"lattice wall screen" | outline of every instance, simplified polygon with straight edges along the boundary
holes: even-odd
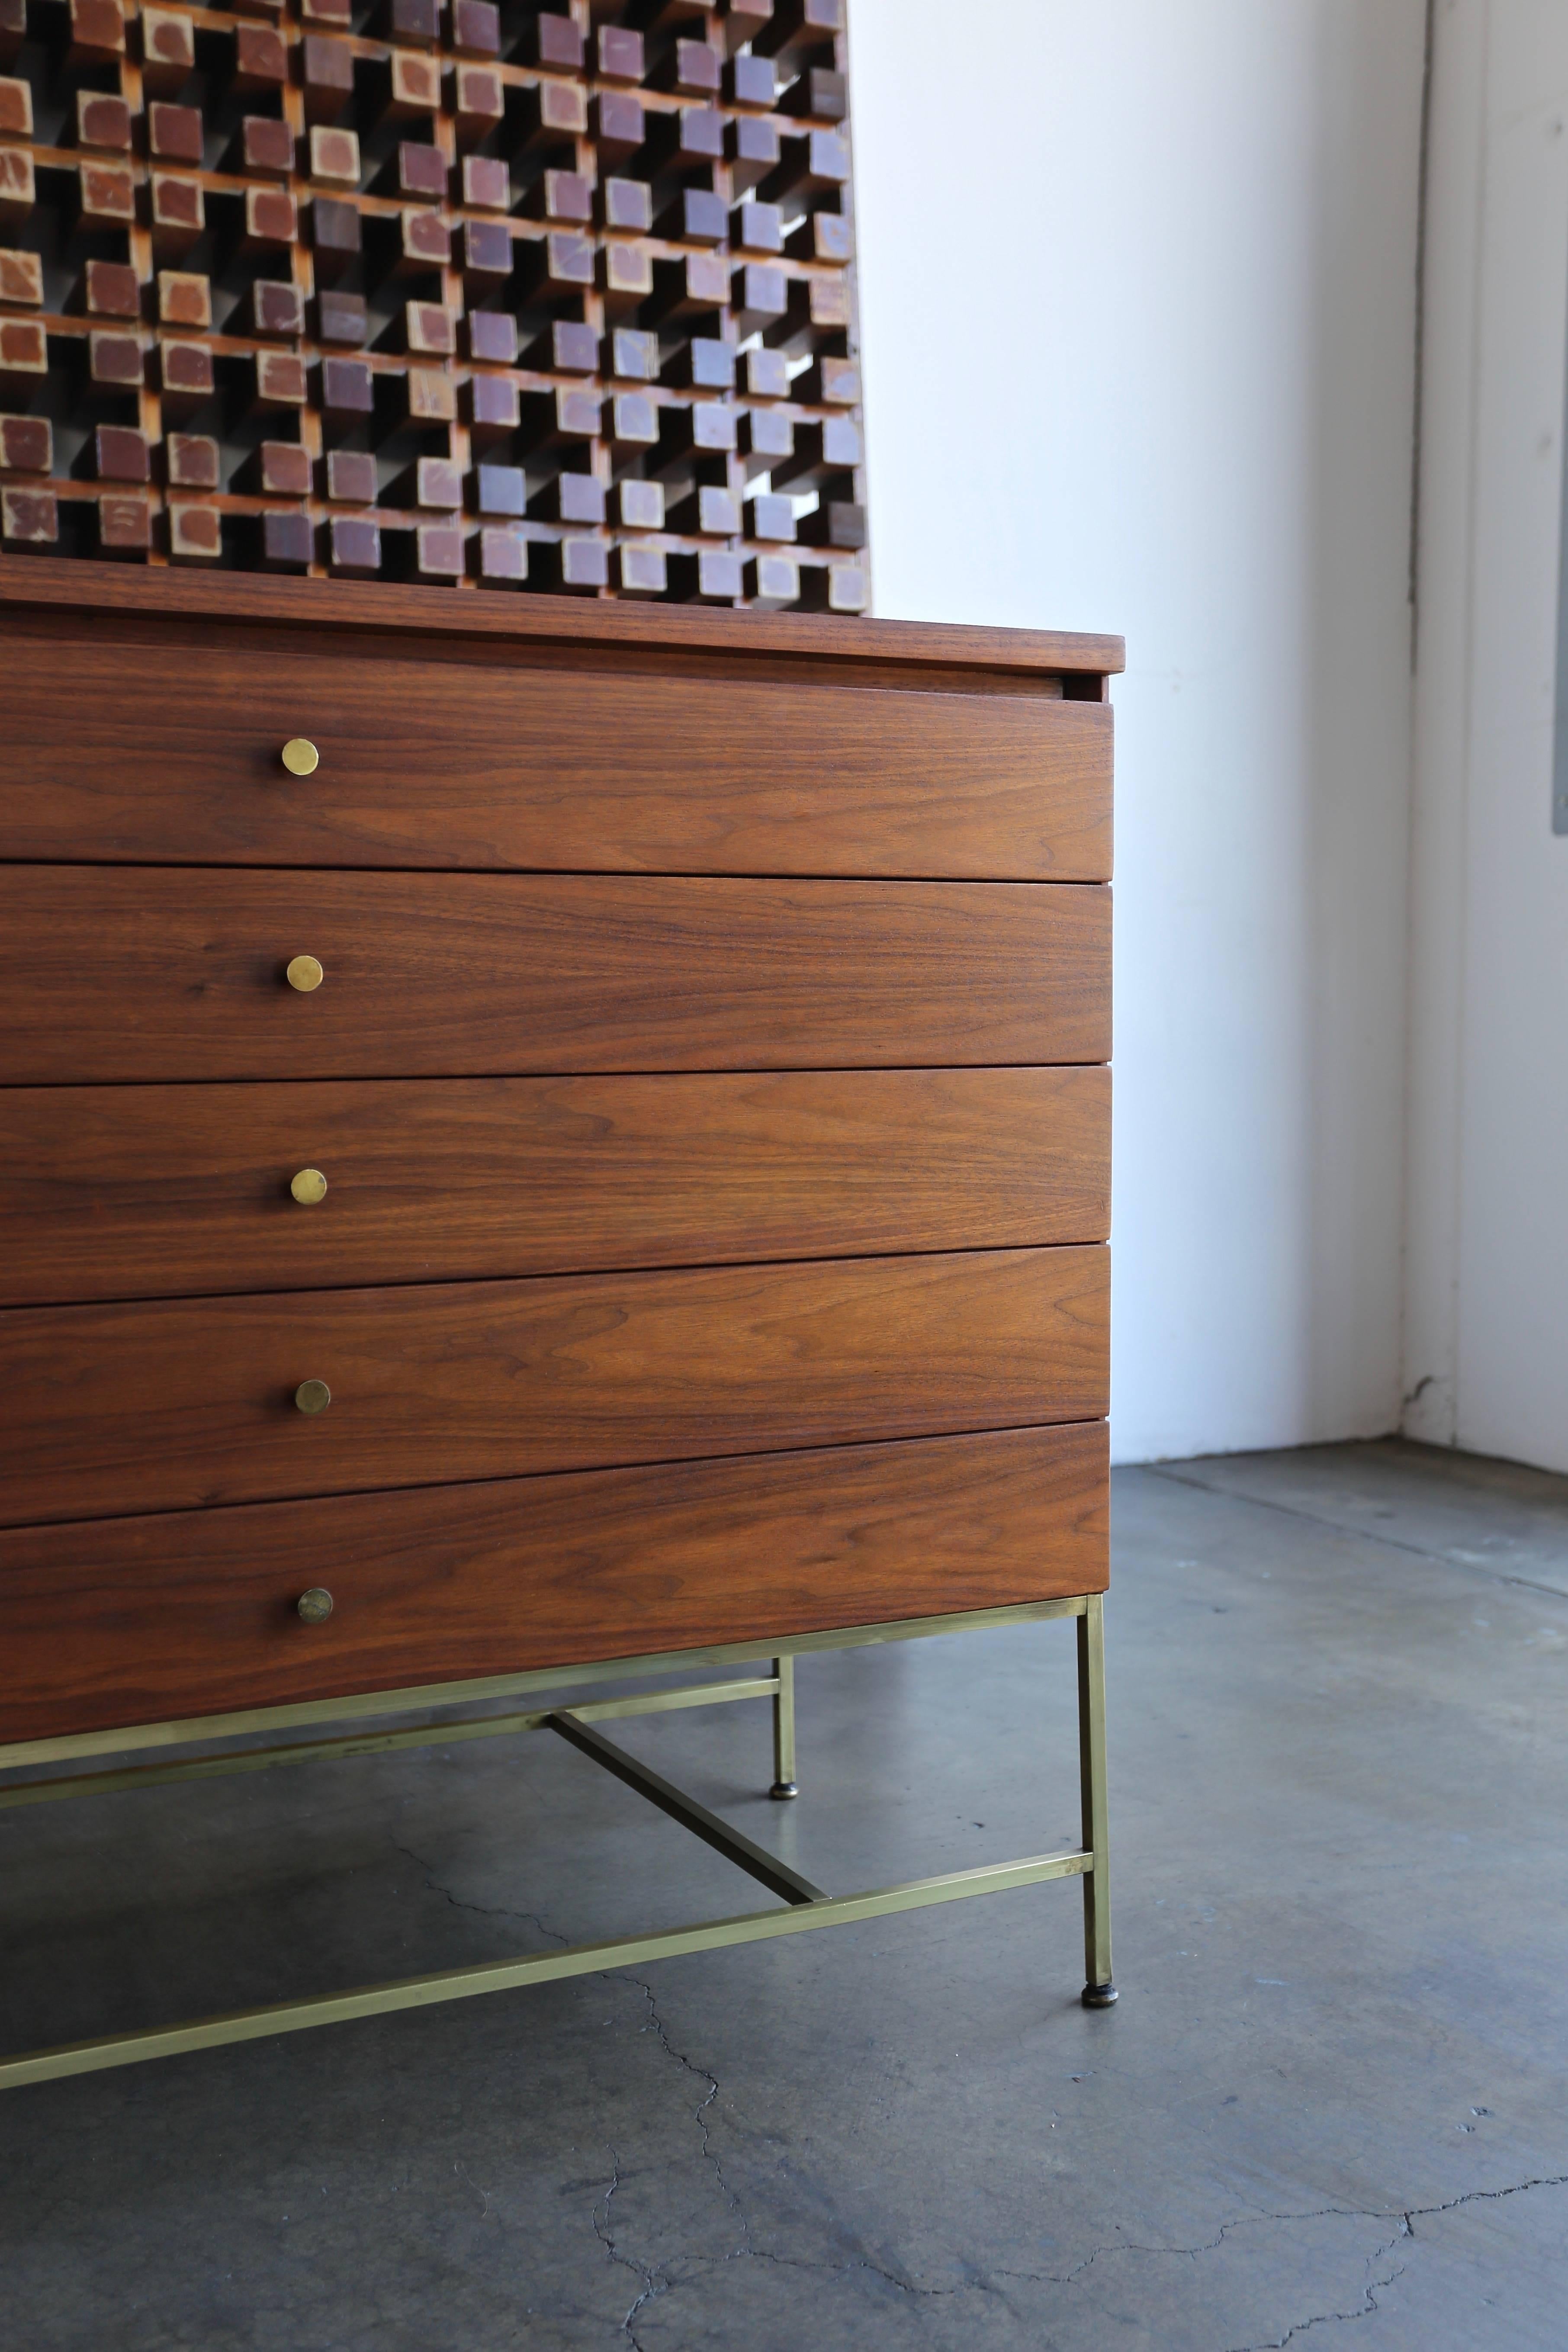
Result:
[[[868,604],[843,0],[253,0],[233,10],[111,0],[0,0],[0,556],[54,554],[846,612]]]

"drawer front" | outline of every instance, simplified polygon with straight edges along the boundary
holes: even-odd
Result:
[[[1107,1438],[1103,1425],[1044,1429],[503,1482],[36,1529],[0,1535],[0,1615],[7,1633],[0,1738],[19,1740],[624,1656],[1012,1604],[1105,1589],[1107,1570]],[[332,1592],[331,1618],[307,1628],[294,1604],[310,1584]]]
[[[0,869],[0,1084],[149,1080],[508,1075],[531,1072],[1103,1062],[1110,1048],[1110,898],[1100,886],[563,877],[247,873],[202,869],[22,866]],[[288,984],[285,969],[300,957],[316,958],[326,978],[308,994]]]
[[[214,1086],[11,1088],[5,1098],[0,1170],[0,1305],[522,1276],[614,1268],[1102,1241],[1109,1217],[1110,1070],[1095,1066]],[[290,1181],[313,1169],[327,1180],[324,1198],[296,1202]]]
[[[98,858],[226,864],[905,876],[1105,880],[1110,874],[1110,708],[1026,693],[959,693],[531,667],[341,655],[290,636],[239,654],[201,644],[180,648],[177,692],[158,647],[55,637],[12,639],[6,694],[7,777],[0,795],[0,858]],[[296,737],[316,744],[321,765],[303,780],[283,770],[280,747]]]
[[[0,1318],[0,1517],[6,1524],[71,1518],[1095,1418],[1106,1412],[1109,1251],[1096,1246],[393,1288],[7,1311]],[[325,1382],[331,1402],[315,1413],[298,1409],[297,1388]]]

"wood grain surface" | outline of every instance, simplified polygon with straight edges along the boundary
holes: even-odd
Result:
[[[21,613],[145,615],[180,621],[179,643],[221,622],[292,625],[304,632],[374,632],[391,638],[450,639],[495,646],[555,644],[711,655],[721,665],[763,651],[803,662],[830,662],[848,675],[857,664],[943,665],[974,670],[1102,677],[1121,671],[1126,653],[1120,636],[793,614],[735,613],[666,604],[644,606],[549,595],[457,597],[445,589],[377,583],[373,585],[126,567],[81,562],[55,565],[25,561],[0,564],[0,607]]]
[[[121,860],[200,864],[1107,880],[1110,872],[1111,709],[1047,697],[851,688],[828,683],[604,673],[586,690],[580,672],[339,653],[328,639],[274,650],[195,646],[181,652],[178,694],[144,646],[99,635],[29,641],[5,689],[6,775],[0,788],[0,858]],[[279,752],[295,736],[315,743],[321,764],[305,779],[285,772]]]
[[[71,1518],[1094,1418],[1106,1412],[1109,1251],[1087,1246],[141,1303],[8,1310],[0,1317],[0,1517],[5,1524]],[[325,1381],[332,1402],[319,1414],[297,1410],[294,1391],[304,1381]]]
[[[520,1276],[624,1267],[1098,1242],[1109,1232],[1110,1071],[1074,1068],[711,1074],[644,1076],[9,1088],[0,1108],[0,1305]],[[326,1198],[302,1206],[289,1194],[290,1179],[308,1167],[326,1176]]]
[[[0,867],[0,1083],[500,1075],[576,1071],[1103,1062],[1110,1049],[1110,896],[1101,886],[660,877],[350,874],[43,865]],[[283,980],[289,960],[308,953],[324,965],[325,983],[305,996]]]
[[[0,1533],[0,1621],[5,1628],[5,1673],[0,1680],[0,1738],[16,1740],[679,1648],[759,1639],[1103,1591],[1107,1580],[1106,1429],[1096,1423],[529,1479]],[[302,1625],[294,1603],[314,1583],[332,1591],[334,1611],[323,1625]]]

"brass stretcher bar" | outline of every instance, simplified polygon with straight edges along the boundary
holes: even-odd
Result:
[[[555,1732],[778,1895],[784,1907],[402,1979],[301,2000],[283,2000],[188,2022],[82,2041],[0,2059],[0,2089],[332,2023],[855,1921],[1066,1876],[1083,1879],[1087,2006],[1113,2003],[1107,1850],[1102,1594],[1095,1594],[988,1611],[825,1632],[767,1643],[742,1643],[331,1700],[0,1747],[0,1773],[340,1722],[478,1704],[586,1681],[661,1675],[772,1656],[772,1674],[516,1713],[473,1716],[449,1720],[0,1784],[0,1810],[186,1780],[256,1771],[284,1763],[374,1754],[542,1728]],[[602,1720],[764,1696],[773,1701],[774,1795],[795,1795],[794,1658],[804,1654],[1065,1617],[1076,1620],[1082,1839],[1080,1847],[847,1895],[830,1895],[592,1727]]]

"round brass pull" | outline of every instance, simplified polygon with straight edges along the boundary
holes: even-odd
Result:
[[[318,1379],[310,1379],[300,1383],[294,1393],[294,1402],[301,1412],[311,1415],[319,1414],[326,1410],[331,1402],[331,1391],[327,1382]]]
[[[332,1595],[325,1588],[314,1587],[309,1589],[300,1595],[296,1604],[298,1616],[307,1624],[319,1624],[325,1622],[332,1613],[334,1604]]]
[[[280,757],[284,767],[291,775],[303,778],[312,774],[320,765],[320,754],[316,746],[306,738],[291,739],[283,745]]]
[[[320,1202],[327,1195],[328,1181],[322,1172],[313,1168],[302,1168],[290,1180],[289,1190],[295,1202],[303,1205],[312,1205]]]
[[[299,955],[291,959],[286,968],[285,976],[290,987],[300,992],[310,992],[321,986],[325,976],[323,967],[315,957],[309,955]]]

